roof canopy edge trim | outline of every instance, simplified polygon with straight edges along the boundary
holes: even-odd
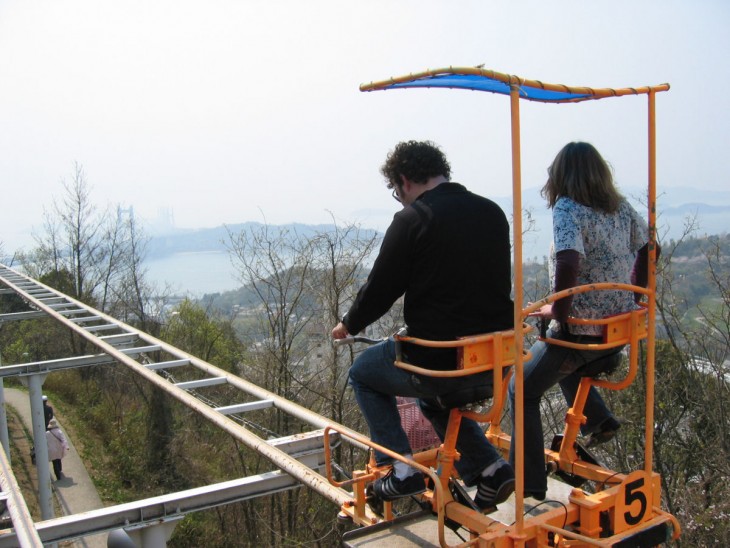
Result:
[[[545,83],[537,80],[531,80],[478,67],[449,67],[415,73],[360,85],[360,91],[372,91],[392,89],[421,87],[463,89],[496,93],[508,95],[512,86],[517,85],[520,90],[520,98],[533,101],[556,103],[576,102],[628,95],[636,95],[667,91],[670,87],[668,83],[658,85],[633,88],[596,88]]]

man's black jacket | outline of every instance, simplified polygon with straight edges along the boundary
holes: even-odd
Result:
[[[396,213],[382,243],[380,251],[366,282],[343,320],[349,332],[358,333],[386,313],[397,299],[404,294],[404,318],[411,336],[435,340],[451,340],[457,337],[511,328],[513,324],[513,304],[511,298],[511,266],[509,224],[502,209],[490,200],[472,193],[458,183],[442,183],[433,189],[423,193],[413,204]],[[442,369],[453,368],[453,358],[428,359],[435,353],[413,348],[408,353],[409,361],[423,366]]]

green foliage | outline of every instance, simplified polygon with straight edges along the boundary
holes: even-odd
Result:
[[[2,351],[4,365],[26,363],[72,356],[70,333],[55,321],[45,318],[40,320],[13,322],[6,325],[0,331],[0,347]]]
[[[702,237],[694,237],[684,238],[678,241],[671,240],[668,246],[676,249],[675,255],[683,257],[698,257],[704,254],[708,246],[718,246],[725,249],[730,249],[730,234],[724,234],[720,235],[713,235]]]
[[[258,297],[254,290],[246,285],[240,288],[220,293],[206,294],[200,300],[200,304],[208,310],[217,314],[230,315],[242,308],[250,308],[255,307],[258,301]]]
[[[163,329],[161,337],[171,344],[225,370],[234,371],[241,359],[242,353],[242,346],[237,339],[230,321],[212,318],[200,305],[186,299],[176,307]]]
[[[675,316],[677,321],[670,326],[673,334],[684,330],[689,333],[702,331],[703,327],[703,316],[707,313],[717,312],[723,308],[730,276],[730,235],[699,238],[687,238],[677,242],[672,241],[663,251],[659,267],[659,278],[658,291],[663,300],[660,304],[665,310],[664,314]]]
[[[74,295],[75,293],[73,273],[64,268],[50,271],[39,276],[38,281],[68,295]]]
[[[180,548],[198,548],[202,546],[211,546],[210,541],[218,536],[214,520],[208,518],[205,514],[212,511],[198,512],[189,514],[176,525],[173,535],[168,544]]]
[[[111,431],[107,444],[107,456],[117,469],[116,478],[123,487],[136,491],[141,489],[149,493],[150,486],[156,484],[155,477],[158,472],[157,468],[147,466],[146,452],[149,450],[146,444],[139,442],[148,438],[147,433],[147,413],[141,408],[125,415],[124,420],[117,423],[117,428]],[[97,410],[101,409],[100,405]]]
[[[14,294],[4,294],[0,296],[0,309],[5,313],[12,313],[25,311],[28,309],[27,305],[18,295]]]

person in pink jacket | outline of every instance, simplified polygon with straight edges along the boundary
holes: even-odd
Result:
[[[60,428],[55,418],[52,418],[49,422],[46,434],[46,438],[48,449],[48,459],[52,462],[55,476],[57,480],[63,479],[62,466],[62,458],[68,453],[69,449],[68,442],[63,432]]]

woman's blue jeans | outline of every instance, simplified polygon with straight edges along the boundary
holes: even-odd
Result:
[[[543,492],[547,490],[547,480],[545,470],[543,430],[540,409],[540,402],[543,395],[548,389],[558,383],[569,406],[572,406],[580,382],[583,376],[590,376],[612,369],[620,359],[621,347],[595,351],[586,351],[567,348],[538,341],[530,349],[532,356],[524,365],[524,479],[525,492]],[[599,431],[602,423],[613,416],[605,404],[598,391],[592,386],[583,412],[588,421],[581,427],[582,433],[587,434]],[[509,384],[510,412],[513,426],[515,423],[515,378]],[[514,467],[515,457],[515,438],[514,427],[510,450],[510,462]],[[561,339],[561,334],[549,330],[548,337]],[[576,337],[570,339],[579,342]]]
[[[357,401],[369,427],[372,441],[402,455],[412,453],[406,433],[402,428],[396,402],[396,396],[417,397],[422,411],[431,422],[442,441],[449,421],[449,409],[440,406],[436,400],[437,396],[453,392],[478,381],[477,376],[454,378],[432,378],[411,373],[395,366],[395,343],[391,338],[365,350],[357,357],[349,373],[350,383],[354,390]],[[484,469],[501,458],[499,453],[488,441],[479,424],[463,417],[457,440],[457,449],[462,455],[455,465],[461,477],[467,485],[475,484]],[[376,451],[376,462],[380,465],[389,464],[393,459]]]

